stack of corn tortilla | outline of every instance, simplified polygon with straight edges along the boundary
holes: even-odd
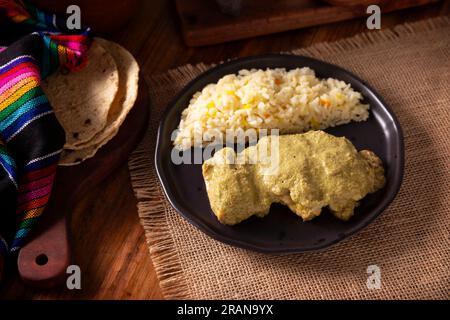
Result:
[[[48,77],[43,83],[43,89],[54,109],[56,116],[66,133],[66,141],[59,165],[66,166],[75,165],[94,156],[99,149],[114,137],[134,104],[138,94],[139,67],[132,55],[125,49],[116,43],[100,38],[95,38],[89,51],[87,64],[81,71],[69,73],[61,70]]]

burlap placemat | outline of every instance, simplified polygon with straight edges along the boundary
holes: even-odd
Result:
[[[404,180],[400,193],[382,216],[361,232],[326,250],[286,256],[268,256],[228,246],[211,239],[186,222],[166,201],[155,173],[154,154],[157,127],[162,112],[168,103],[187,82],[209,67],[202,64],[195,66],[188,65],[148,79],[152,101],[152,115],[149,130],[143,142],[130,158],[129,165],[133,187],[139,201],[138,210],[161,287],[167,298],[210,299],[294,299],[417,298],[422,299],[450,297],[450,69],[450,17],[440,18],[399,26],[394,29],[360,35],[333,43],[320,44],[309,48],[297,50],[293,53],[311,56],[342,66],[363,78],[381,94],[397,115],[404,130],[406,154],[406,164]],[[377,265],[381,271],[381,289],[369,289],[366,284],[368,276],[366,268],[370,265]]]

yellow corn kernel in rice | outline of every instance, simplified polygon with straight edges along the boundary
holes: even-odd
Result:
[[[338,102],[339,103],[340,103],[344,102],[345,98],[345,97],[342,93],[338,92],[340,93],[336,93],[335,98]]]

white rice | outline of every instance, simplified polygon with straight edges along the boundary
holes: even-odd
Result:
[[[333,78],[320,79],[315,76],[314,70],[306,67],[287,71],[283,69],[251,70],[242,70],[237,74],[226,75],[215,84],[209,84],[200,92],[195,93],[190,102],[189,106],[183,112],[174,143],[179,149],[186,149],[199,144],[193,137],[203,137],[202,145],[225,133],[227,129],[239,130],[256,129],[279,129],[281,133],[299,133],[311,130],[323,129],[355,121],[365,121],[369,115],[369,105],[361,103],[362,97],[361,93],[353,90],[349,84]]]

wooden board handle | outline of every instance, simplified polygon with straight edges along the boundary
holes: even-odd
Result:
[[[39,234],[19,252],[18,267],[19,273],[23,281],[31,286],[42,287],[52,287],[62,283],[66,276],[66,271],[71,261],[71,255],[69,242],[68,225],[64,215],[60,215],[60,217],[53,221],[52,225],[46,225],[46,229]]]

